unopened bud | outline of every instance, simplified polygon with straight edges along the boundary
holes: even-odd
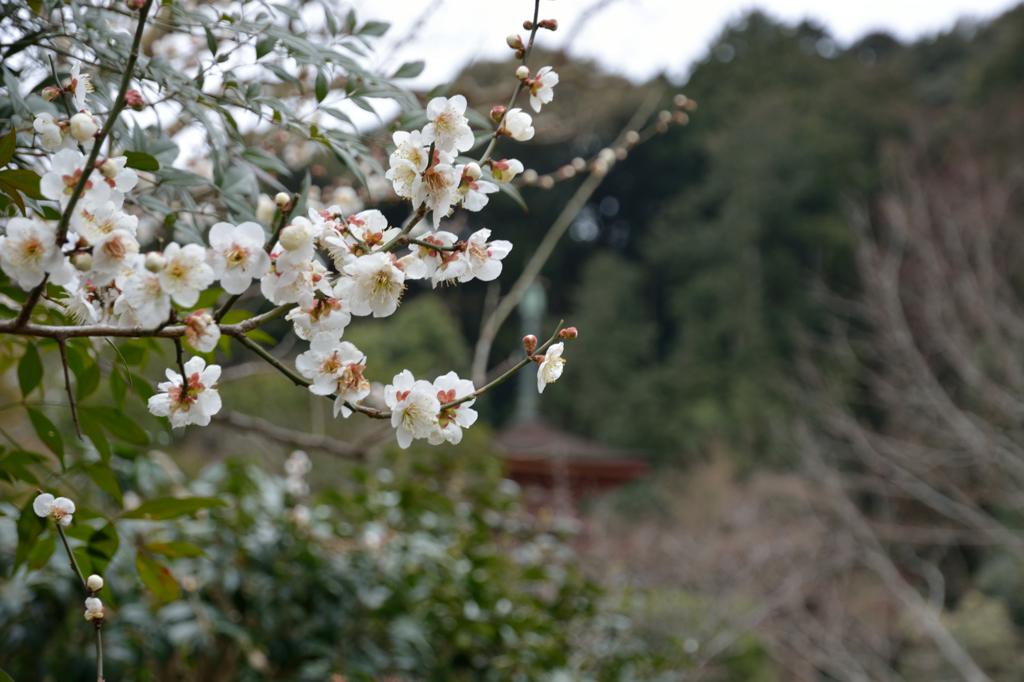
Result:
[[[575,340],[578,336],[578,330],[574,327],[568,327],[568,328],[561,330],[558,335],[559,339],[564,340]]]
[[[105,178],[114,178],[117,174],[119,169],[116,163],[112,159],[107,159],[97,165],[97,168]]]
[[[283,211],[287,210],[291,204],[291,196],[284,192],[279,192],[274,198],[274,202],[279,209]]]
[[[689,118],[687,114],[683,111],[676,111],[673,115],[673,120],[676,124],[681,125],[685,125],[689,122]]]
[[[685,108],[688,99],[685,95],[680,93],[681,94],[676,94],[673,98],[673,104],[678,108]]]
[[[136,111],[140,111],[145,108],[146,104],[140,92],[134,89],[128,91],[125,96],[125,104]]]
[[[640,134],[636,131],[631,130],[626,133],[624,139],[625,143],[630,146],[634,146],[639,143],[640,139]]]
[[[617,147],[615,150],[616,161],[623,161],[628,157],[628,152],[626,148],[622,147]]]
[[[480,166],[474,162],[469,162],[466,166],[463,172],[465,176],[469,178],[473,181],[479,180],[482,174]]]
[[[655,125],[655,131],[660,134],[665,133],[668,129],[668,123],[659,120]]]
[[[519,49],[514,53],[516,58],[519,59],[523,59],[525,55],[525,48],[521,49]]]
[[[538,354],[536,355],[532,355],[530,359],[538,364],[542,364],[546,357],[546,356],[542,354]]]
[[[91,139],[100,128],[90,113],[80,112],[71,117],[70,122],[70,134],[77,142],[84,142]]]
[[[538,344],[538,340],[536,336],[532,335],[528,335],[523,338],[523,346],[525,351],[528,355],[532,355]]]
[[[667,110],[663,110],[658,113],[658,120],[666,123],[670,122],[672,118],[672,114]]]
[[[525,20],[523,24],[523,28],[528,31],[533,29],[533,25],[532,21],[528,20]]]
[[[87,272],[92,268],[93,258],[90,253],[80,252],[71,257],[71,261],[77,270],[83,272]]]
[[[41,96],[45,101],[50,102],[54,101],[60,94],[60,89],[52,86],[48,86],[42,90]]]
[[[166,260],[161,252],[148,252],[145,259],[145,269],[151,272],[157,273],[163,270],[166,265]]]
[[[505,39],[509,47],[515,50],[520,50],[525,49],[520,36],[516,34],[511,34]]]
[[[293,251],[302,247],[304,240],[304,231],[296,225],[290,225],[281,231],[279,242],[282,247],[289,251]]]
[[[505,106],[498,105],[493,107],[490,114],[491,118],[496,122],[500,122],[505,115],[507,110]]]
[[[543,189],[547,190],[553,188],[555,182],[553,177],[549,175],[543,175],[538,178],[537,186]]]
[[[93,574],[88,577],[87,582],[87,586],[90,591],[95,593],[101,590],[104,585],[104,581],[102,577],[96,574]]]
[[[530,77],[530,72],[529,68],[524,65],[522,65],[517,68],[516,73],[516,77],[520,80],[525,80]]]
[[[533,169],[528,169],[523,172],[522,176],[522,180],[524,184],[530,186],[535,185],[539,177],[537,172]]]
[[[610,166],[613,165],[616,160],[616,156],[614,151],[609,148],[602,148],[598,154],[598,158],[603,161]]]
[[[591,173],[599,177],[602,177],[608,173],[609,169],[609,164],[603,159],[600,157],[591,162],[590,169]]]
[[[583,172],[586,168],[586,162],[583,158],[579,157],[575,157],[571,162],[572,166],[576,172]]]
[[[133,11],[137,11],[141,9],[145,4],[144,0],[126,0],[126,5],[129,10]]]
[[[547,29],[552,31],[556,31],[558,27],[558,23],[556,19],[545,19],[538,22],[538,27]]]
[[[569,179],[573,178],[576,174],[576,170],[574,166],[570,164],[561,167],[558,171],[558,176],[562,179]]]

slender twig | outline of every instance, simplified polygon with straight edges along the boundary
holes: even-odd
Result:
[[[188,381],[183,358],[183,346],[180,337],[174,339],[174,342],[176,350],[176,358],[183,381],[183,391],[182,393],[183,399],[187,392]]]
[[[27,325],[28,321],[35,306],[38,302],[45,288],[48,281],[49,274],[46,274],[41,283],[28,294],[27,298],[18,315],[11,325],[13,331],[21,333],[21,328]]]
[[[48,55],[52,74],[55,81],[55,87],[58,88],[61,94],[64,105],[69,117],[73,116],[76,112],[72,108],[69,97],[60,80],[55,61],[51,55]]]
[[[82,441],[82,434],[77,413],[76,406],[71,386],[67,356],[66,351],[66,341],[63,339],[58,339],[58,346],[60,351],[67,394],[69,399],[70,409],[78,438]]]
[[[361,460],[365,458],[365,445],[349,443],[325,436],[319,436],[281,427],[268,421],[233,411],[225,411],[213,416],[214,421],[246,432],[258,434],[263,437],[285,444],[305,449],[317,450],[348,459]]]
[[[70,564],[75,573],[79,578],[84,588],[88,591],[88,587],[87,582],[76,561],[68,542],[62,526],[58,522],[56,526],[65,549],[69,558]]]
[[[96,634],[97,671],[97,682],[104,682],[103,673],[103,657],[101,631],[101,621],[97,621],[95,626]]]
[[[463,250],[464,242],[459,242],[455,244],[446,246],[437,244],[406,236],[401,238],[397,246],[402,246],[410,244],[415,244],[433,250],[438,251],[453,252]]]
[[[381,249],[382,253],[390,251],[398,245],[400,240],[404,238],[425,216],[429,209],[424,201],[417,210],[408,223],[404,226],[399,234],[384,245]]]

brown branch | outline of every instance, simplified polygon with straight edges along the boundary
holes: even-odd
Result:
[[[319,436],[285,428],[259,418],[232,411],[220,412],[212,418],[216,422],[243,431],[256,434],[280,443],[306,449],[318,450],[343,458],[364,461],[366,456],[366,445],[348,443],[326,436]]]
[[[78,438],[82,440],[82,435],[71,385],[66,350],[66,343],[64,339],[58,339],[58,345],[62,363],[66,389],[68,396],[72,416]]]

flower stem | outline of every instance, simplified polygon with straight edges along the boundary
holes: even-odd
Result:
[[[82,441],[82,434],[77,413],[74,397],[71,387],[66,349],[66,343],[64,339],[58,339],[58,345],[62,363],[66,389],[69,399],[70,409],[78,438]]]
[[[101,622],[97,622],[95,627],[96,633],[97,672],[97,682],[104,682],[103,671],[103,657],[101,631]]]

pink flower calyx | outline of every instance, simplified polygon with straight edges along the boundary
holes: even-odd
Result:
[[[510,34],[506,39],[507,44],[510,48],[518,51],[521,50],[525,50],[525,47],[520,36],[517,34]]]
[[[532,355],[538,344],[538,340],[536,336],[532,335],[528,335],[523,338],[523,346],[525,351],[528,355]]]
[[[538,22],[538,28],[542,28],[547,29],[552,31],[556,31],[558,27],[558,23],[556,19],[545,19]]]
[[[145,108],[146,103],[139,91],[133,89],[126,92],[125,99],[125,104],[129,107],[136,111],[141,111]]]
[[[574,327],[569,327],[564,329],[559,332],[558,337],[561,340],[575,340],[578,336],[578,330]]]
[[[48,102],[54,101],[61,93],[61,89],[53,86],[48,86],[43,89],[41,95],[44,100]]]
[[[493,107],[490,114],[491,118],[496,122],[500,122],[505,115],[507,110],[505,106],[498,105]]]
[[[168,393],[172,401],[179,404],[181,409],[188,410],[197,400],[200,393],[207,389],[200,381],[200,372],[194,372],[188,379],[186,388],[181,384],[171,387]]]

